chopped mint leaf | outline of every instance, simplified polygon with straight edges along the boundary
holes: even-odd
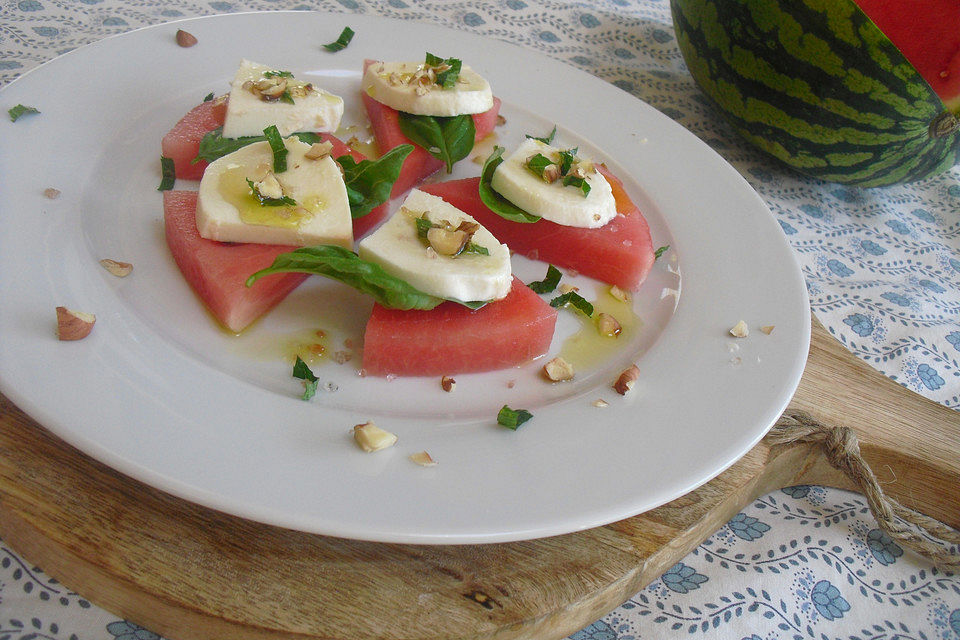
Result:
[[[213,100],[214,98],[214,92],[210,92],[204,97],[203,102],[207,102]]]
[[[355,33],[350,27],[345,27],[336,41],[321,46],[329,52],[337,52],[346,48],[351,41]]]
[[[567,176],[576,158],[578,148],[574,148],[572,149],[564,150],[559,152],[560,160],[559,164],[561,176]]]
[[[540,294],[549,293],[555,290],[561,279],[562,275],[560,271],[552,264],[548,266],[545,278],[542,280],[529,283],[528,287],[536,293]]]
[[[267,140],[266,136],[247,136],[236,138],[223,138],[221,126],[204,135],[200,143],[197,156],[190,163],[195,164],[202,160],[210,162],[250,144]],[[301,132],[293,134],[306,144],[312,144],[323,140],[319,134],[311,132]]]
[[[261,206],[296,206],[296,201],[288,196],[283,196],[279,198],[274,198],[265,196],[260,193],[259,189],[253,181],[247,178],[246,181],[252,192],[259,202]]]
[[[526,134],[526,138],[530,139],[534,139],[542,142],[549,145],[552,143],[557,133],[557,127],[558,126],[554,125],[553,129],[547,136],[543,137],[538,137]]]
[[[562,180],[562,186],[573,186],[580,189],[584,197],[588,195],[591,189],[589,183],[583,178],[570,175],[565,175]]]
[[[471,242],[469,242],[463,250],[462,253],[471,253],[480,255],[489,256],[489,250],[481,245]]]
[[[669,245],[659,247],[654,253],[655,259],[655,260],[660,258],[670,247]]]
[[[292,374],[293,377],[303,380],[305,389],[302,398],[304,400],[310,400],[316,393],[318,385],[318,379],[306,363],[297,355]]]
[[[162,178],[157,190],[160,191],[171,190],[174,186],[176,177],[175,176],[175,170],[174,159],[162,156],[160,157]]]
[[[292,96],[289,91],[290,90],[285,90],[278,99],[280,102],[292,105],[296,104]]]
[[[425,66],[432,67],[436,69],[443,69],[437,71],[435,83],[445,89],[450,89],[454,87],[459,77],[462,67],[462,61],[453,57],[445,59],[427,52],[425,58]]]
[[[439,66],[443,62],[443,58],[430,53],[431,52],[426,52],[425,59],[425,65],[433,67]]]
[[[273,169],[274,173],[284,173],[287,169],[286,158],[288,151],[276,125],[271,125],[263,130],[264,135],[269,143],[273,154]]]
[[[263,77],[268,78],[278,77],[285,78],[292,78],[294,77],[292,73],[288,71],[281,71],[272,70],[263,72]]]
[[[529,158],[526,164],[527,168],[528,168],[539,177],[543,178],[546,168],[554,164],[555,163],[542,154],[538,153],[537,154]]]
[[[349,153],[335,159],[340,166],[347,191],[352,218],[359,218],[370,213],[373,209],[389,200],[392,187],[398,177],[404,161],[414,147],[408,143],[396,147],[376,160],[363,160],[358,163]]]
[[[504,405],[498,413],[497,420],[498,424],[507,428],[514,430],[533,417],[532,413],[524,409],[511,409],[508,405]]]
[[[549,303],[551,307],[559,308],[569,304],[589,317],[593,315],[593,305],[573,290],[552,299]]]
[[[40,112],[37,108],[30,106],[26,106],[22,104],[17,104],[17,105],[9,109],[8,112],[11,122],[16,122],[21,117],[30,114],[39,114]]]

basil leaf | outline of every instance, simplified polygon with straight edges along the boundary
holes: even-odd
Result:
[[[507,428],[514,430],[533,417],[532,413],[524,409],[511,409],[508,405],[504,405],[498,413],[497,420],[498,424]]]
[[[283,71],[269,70],[271,71],[266,71],[262,74],[264,78],[280,77],[283,78],[294,78],[293,74],[289,71]]]
[[[508,220],[520,223],[531,223],[539,221],[541,217],[528,213],[515,205],[494,190],[491,185],[492,176],[497,167],[503,162],[502,155],[505,148],[495,145],[493,152],[487,159],[484,164],[479,184],[479,194],[483,203],[496,214]]]
[[[288,151],[285,146],[283,139],[275,125],[271,125],[262,130],[271,148],[273,155],[273,173],[284,173],[287,169],[286,158]]]
[[[549,303],[551,307],[559,308],[569,304],[589,317],[591,317],[594,309],[592,304],[574,291],[570,291],[552,299]]]
[[[306,363],[297,355],[292,374],[293,377],[303,380],[305,389],[302,398],[304,401],[311,399],[316,393],[318,385],[318,379]]]
[[[485,247],[476,243],[470,242],[466,246],[461,253],[471,253],[485,256],[489,256],[489,250]]]
[[[280,96],[278,100],[283,103],[294,105],[295,101],[289,91],[290,90],[285,90]]]
[[[528,284],[529,288],[538,294],[549,293],[555,290],[561,279],[562,275],[560,271],[552,264],[548,266],[546,275],[544,279],[540,281],[535,281]]]
[[[18,104],[8,110],[8,112],[11,122],[16,122],[21,117],[28,114],[39,114],[40,111],[34,107]]]
[[[157,190],[162,191],[173,189],[175,182],[175,170],[174,159],[162,156],[160,157],[162,178]]]
[[[295,272],[319,275],[340,281],[374,297],[376,301],[386,307],[404,310],[415,309],[429,310],[435,307],[444,300],[422,292],[400,279],[390,275],[378,265],[360,259],[355,253],[338,246],[321,245],[300,248],[290,252],[278,255],[272,265],[253,274],[245,282],[249,287],[259,278],[272,273]]]
[[[442,64],[443,60],[441,57],[430,53],[431,52],[426,52],[425,59],[425,65],[436,67]]]
[[[539,177],[542,178],[546,168],[554,164],[555,163],[545,156],[539,153],[529,158],[526,164],[527,168]]]
[[[214,92],[210,92],[204,97],[203,102],[207,102],[213,100],[214,98]]]
[[[389,200],[393,185],[398,178],[405,159],[414,148],[411,144],[398,145],[376,160],[364,160],[358,163],[348,154],[335,158],[343,171],[343,178],[346,186],[352,217],[359,218],[366,215],[375,208]]]
[[[453,164],[467,156],[473,148],[476,132],[473,118],[468,114],[446,117],[425,116],[399,112],[399,126],[405,136],[425,149],[428,153],[444,162],[448,173],[452,172]]]
[[[654,253],[655,259],[655,260],[660,258],[670,247],[669,245],[659,247]]]
[[[345,27],[336,41],[321,46],[329,52],[337,52],[346,48],[351,41],[355,33],[350,27]]]
[[[560,172],[562,176],[566,176],[569,172],[576,157],[579,148],[574,148],[567,150],[563,150],[559,152],[560,160],[559,167],[560,165]]]
[[[439,63],[448,65],[449,68],[436,74],[436,84],[445,89],[450,89],[454,88],[461,72],[462,64],[461,60],[453,58],[449,58]]]
[[[562,177],[562,186],[573,186],[577,188],[582,192],[584,197],[588,195],[591,189],[589,183],[584,178],[569,175]]]
[[[198,154],[190,163],[195,164],[202,160],[210,162],[250,144],[267,140],[265,136],[247,136],[236,138],[223,138],[221,126],[204,135],[199,146]],[[308,144],[312,144],[321,141],[321,136],[311,132],[301,132],[295,134],[300,140]]]
[[[555,124],[551,132],[551,133],[544,137],[538,137],[526,134],[526,138],[530,139],[534,139],[542,142],[549,145],[552,143],[557,133],[557,127]]]
[[[254,182],[247,177],[246,181],[250,188],[253,194],[257,199],[261,206],[296,206],[297,204],[295,200],[287,196],[283,196],[279,198],[275,198],[262,195]]]

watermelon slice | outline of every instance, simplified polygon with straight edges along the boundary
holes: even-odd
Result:
[[[163,138],[161,144],[162,155],[173,159],[176,178],[187,180],[200,180],[207,165],[207,161],[200,161],[196,164],[190,164],[198,154],[200,142],[206,133],[223,125],[226,115],[226,99],[217,99],[207,100],[190,110]]]
[[[249,275],[272,264],[276,256],[297,248],[288,246],[259,244],[223,243],[202,238],[197,231],[195,217],[197,192],[179,191],[164,191],[165,238],[176,262],[186,280],[220,323],[232,332],[240,332],[255,320],[275,306],[303,281],[308,275],[295,273],[274,274],[262,278],[249,287],[244,284]]]
[[[655,257],[648,224],[639,209],[626,194],[621,181],[602,166],[597,167],[611,184],[616,202],[618,215],[605,226],[593,229],[564,226],[542,219],[534,223],[518,223],[502,218],[485,206],[478,195],[479,178],[474,178],[420,186],[421,190],[438,196],[469,214],[514,252],[536,260],[541,260],[626,289],[636,289],[641,285],[652,267]]]
[[[370,375],[424,376],[487,371],[517,366],[546,353],[550,346],[558,312],[515,277],[508,297],[473,311],[454,302],[446,302],[429,311],[402,311],[375,305],[365,330],[362,368]]]
[[[402,144],[414,144],[400,131],[398,111],[374,100],[363,91],[362,98],[365,109],[373,129],[374,136],[381,154]],[[445,165],[442,161],[435,158],[420,146],[415,145],[414,151],[406,158],[399,178],[394,184],[390,198],[396,198],[421,182],[427,177],[440,170]],[[492,132],[496,124],[501,102],[499,98],[494,97],[493,107],[486,112],[473,116],[476,133],[475,141],[479,141]],[[367,59],[364,63],[364,70],[376,61]]]

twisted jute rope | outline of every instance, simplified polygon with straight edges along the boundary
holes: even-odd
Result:
[[[775,445],[806,442],[819,443],[830,464],[850,478],[865,497],[872,513],[879,525],[892,539],[924,556],[942,569],[954,571],[960,570],[960,534],[936,520],[907,508],[885,495],[875,475],[861,455],[857,438],[850,427],[827,427],[802,411],[782,415],[766,437],[766,442]]]

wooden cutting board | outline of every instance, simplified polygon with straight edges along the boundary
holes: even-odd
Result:
[[[481,546],[424,546],[366,543],[307,534],[255,523],[196,506],[128,479],[60,442],[0,395],[0,536],[29,560],[99,606],[174,640],[317,639],[359,640],[563,638],[606,614],[669,568],[757,496],[788,485],[812,483],[849,488],[851,484],[828,464],[815,446],[806,444],[776,446],[763,441],[734,466],[701,488],[653,511],[596,529],[542,540]],[[828,426],[847,425],[857,430],[863,452],[889,496],[957,528],[960,524],[960,415],[900,387],[853,357],[816,322],[808,365],[789,411],[805,411]]]

